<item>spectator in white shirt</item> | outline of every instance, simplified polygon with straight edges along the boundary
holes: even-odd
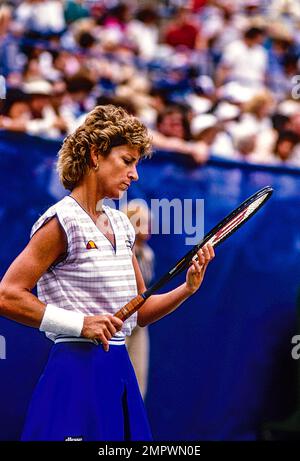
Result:
[[[255,27],[251,27],[245,31],[243,39],[232,42],[225,48],[221,63],[219,67],[217,76],[220,84],[222,84],[227,81],[234,81],[246,86],[255,87],[259,88],[263,86],[265,81],[267,64],[267,55],[266,51],[261,44],[264,38],[264,33],[262,29]]]
[[[128,23],[127,33],[129,40],[136,46],[140,56],[148,60],[154,59],[157,51],[159,36],[159,32],[157,24],[158,22],[158,16],[154,8],[150,7],[146,7],[137,12],[136,18]]]
[[[61,33],[65,28],[65,24],[63,4],[62,0],[26,0],[21,2],[16,11],[16,21],[23,26],[24,30],[28,30],[40,33]]]

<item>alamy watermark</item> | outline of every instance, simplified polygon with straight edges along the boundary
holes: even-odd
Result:
[[[0,335],[0,359],[6,359],[6,341],[4,336]]]
[[[294,344],[296,345],[292,348],[291,353],[293,359],[298,360],[300,357],[300,335],[296,335],[292,337],[291,343]]]
[[[195,245],[204,237],[204,199],[185,199],[173,198],[171,201],[165,198],[161,199],[151,199],[149,206],[144,199],[136,199],[128,202],[126,191],[118,202],[118,208],[128,216],[136,232],[137,233],[155,235],[185,235],[185,245]],[[105,225],[105,217],[100,214],[97,222],[102,228],[109,225],[108,221]],[[117,206],[113,200],[106,199],[104,204],[116,210]],[[102,203],[98,201],[97,210],[101,209]]]
[[[291,80],[292,84],[294,85],[292,89],[291,94],[293,99],[300,99],[300,75],[294,75]]]
[[[6,97],[6,82],[4,76],[0,75],[0,99],[5,99]]]

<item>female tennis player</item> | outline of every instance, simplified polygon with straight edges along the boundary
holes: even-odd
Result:
[[[126,215],[101,203],[104,198],[120,198],[134,180],[138,180],[137,165],[140,159],[150,155],[150,138],[146,129],[138,120],[121,109],[110,105],[96,107],[75,132],[64,140],[58,159],[58,170],[62,183],[71,193],[46,211],[33,226],[29,243],[8,269],[0,286],[0,313],[9,318],[44,331],[54,343],[48,362],[35,390],[29,409],[21,440],[98,440],[151,440],[151,433],[143,403],[125,345],[125,336],[130,334],[136,323],[144,326],[159,319],[174,310],[200,287],[207,266],[214,256],[214,249],[209,244],[198,252],[198,262],[194,261],[186,273],[186,282],[170,292],[149,297],[139,311],[123,322],[113,314],[134,297],[146,289],[133,249],[135,237],[133,228]],[[37,283],[38,298],[30,292]]]

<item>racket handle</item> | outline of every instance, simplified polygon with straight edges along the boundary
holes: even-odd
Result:
[[[146,300],[142,295],[138,295],[113,315],[123,321],[124,321],[128,318],[134,313],[143,305]]]

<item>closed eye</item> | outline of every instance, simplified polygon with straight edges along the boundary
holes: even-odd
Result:
[[[130,165],[134,163],[134,162],[138,163],[138,161],[134,158],[129,158],[131,159],[127,158],[123,158],[123,160],[126,165]]]

